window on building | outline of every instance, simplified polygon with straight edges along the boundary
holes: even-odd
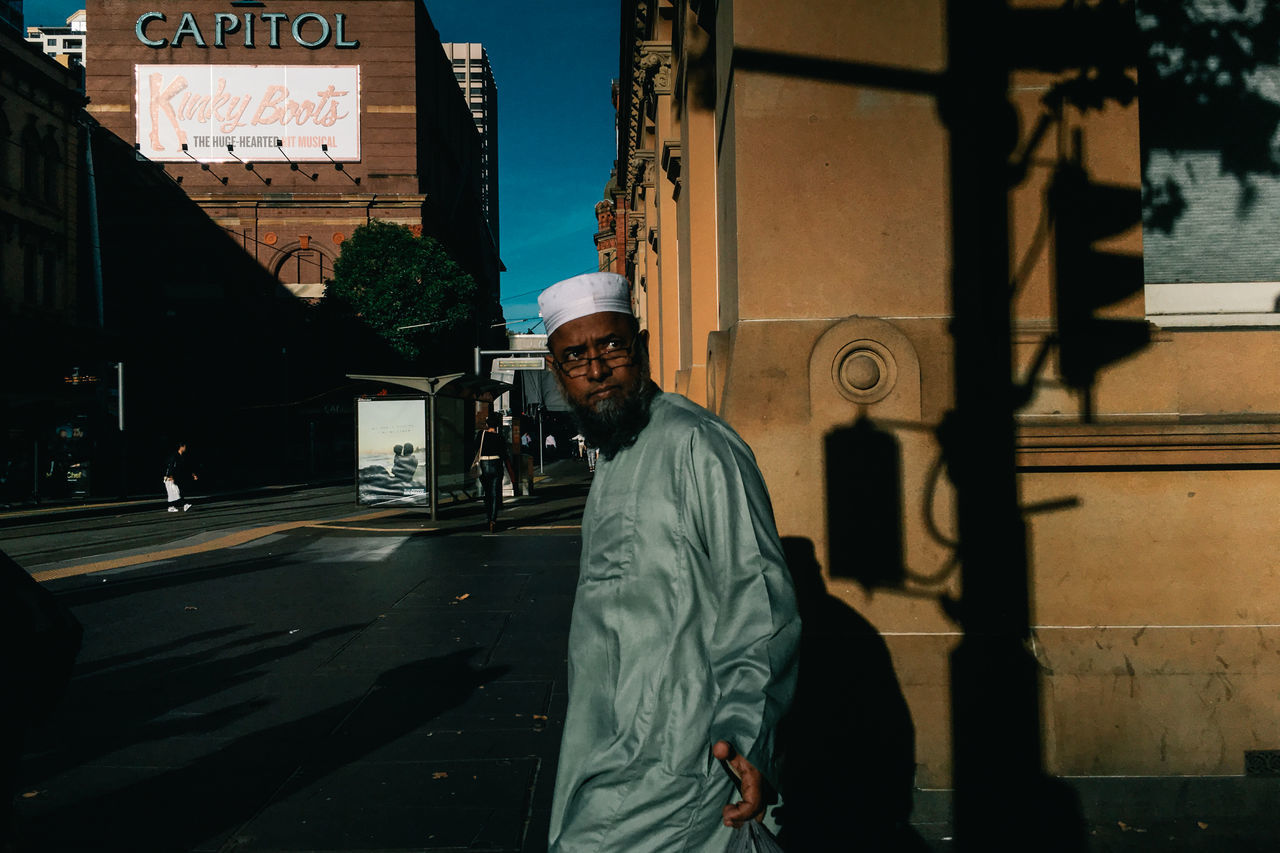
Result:
[[[57,47],[58,43],[58,38],[47,38],[46,41],[47,46],[53,47]]]
[[[38,194],[41,188],[41,172],[42,148],[40,140],[33,128],[29,127],[22,137],[22,191],[26,194],[34,196]]]
[[[53,139],[46,140],[43,174],[43,198],[50,203],[56,203],[58,199],[59,181],[60,172],[59,151]]]
[[[306,249],[296,248],[282,259],[276,271],[277,279],[291,291],[300,297],[317,298],[323,296],[324,281],[333,275],[332,261],[323,253],[313,248]]]
[[[57,259],[54,252],[44,252],[43,261],[42,303],[45,308],[51,309],[56,307],[58,301],[57,272]]]
[[[34,305],[38,297],[38,272],[37,268],[38,258],[37,247],[33,244],[29,244],[25,247],[24,255],[23,280],[24,284],[23,295],[24,302],[29,305]]]
[[[1280,66],[1271,34],[1280,24],[1280,7],[1273,3],[1239,4],[1197,4],[1195,14],[1189,16],[1190,2],[1139,4],[1137,19],[1144,48],[1138,73],[1143,195],[1143,257],[1147,317],[1159,326],[1177,328],[1280,326],[1280,241],[1275,241],[1275,224],[1280,217]]]
[[[10,127],[6,116],[0,110],[0,187],[10,187],[14,185],[10,172],[12,160],[10,153],[11,149],[10,140]]]
[[[67,49],[78,49],[83,47],[83,39],[77,38],[69,38],[64,41],[63,46]]]

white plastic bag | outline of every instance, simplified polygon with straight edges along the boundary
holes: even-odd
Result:
[[[784,853],[775,836],[766,828],[756,821],[750,820],[743,825],[734,829],[728,845],[725,853]]]

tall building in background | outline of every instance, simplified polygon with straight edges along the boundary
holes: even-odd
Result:
[[[42,52],[64,65],[70,67],[83,67],[87,35],[86,30],[86,10],[80,9],[67,18],[64,26],[31,25],[25,28],[25,40],[39,46]]]
[[[495,82],[487,53],[481,43],[443,43],[444,52],[451,58],[455,76],[468,104],[481,140],[481,188],[483,208],[493,239],[495,247],[499,247],[499,220],[497,95]]]

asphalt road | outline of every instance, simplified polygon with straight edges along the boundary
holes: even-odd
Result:
[[[420,850],[542,851],[564,704],[565,640],[577,569],[584,476],[506,506],[506,529],[487,534],[478,502],[450,508],[434,523],[424,511],[369,512],[353,506],[349,488],[199,505],[189,513],[135,512],[41,521],[3,530],[2,547],[68,603],[85,628],[84,644],[66,695],[53,717],[29,733],[20,779],[19,820],[26,849],[46,853],[105,851],[387,851]]]

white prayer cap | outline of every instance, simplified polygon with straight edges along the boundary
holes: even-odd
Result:
[[[601,312],[613,312],[632,315],[628,280],[623,275],[607,272],[595,272],[576,276],[557,283],[544,290],[538,297],[539,312],[549,335],[566,322],[588,315]]]

